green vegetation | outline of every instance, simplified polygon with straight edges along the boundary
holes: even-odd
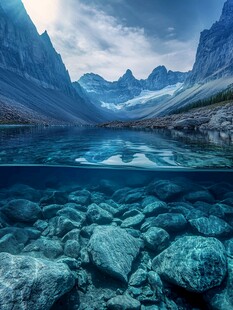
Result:
[[[233,100],[233,84],[231,84],[227,89],[216,94],[208,98],[200,100],[197,101],[189,104],[177,110],[174,114],[179,114],[187,112],[193,109],[200,108],[217,104],[223,104]]]

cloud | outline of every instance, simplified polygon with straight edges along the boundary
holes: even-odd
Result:
[[[176,39],[174,35],[174,28],[170,26],[167,30],[168,35],[163,39],[158,36],[148,36],[142,27],[130,27],[120,21],[115,17],[108,14],[96,6],[81,2],[81,0],[58,0],[59,3],[56,9],[56,19],[51,23],[48,22],[47,28],[56,49],[61,54],[73,80],[77,80],[82,74],[89,72],[93,72],[101,75],[107,79],[112,80],[118,79],[129,67],[132,70],[137,78],[145,78],[157,65],[166,65],[168,69],[185,71],[191,69],[195,56],[196,42],[182,42]]]

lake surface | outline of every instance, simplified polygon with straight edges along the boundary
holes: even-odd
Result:
[[[202,310],[211,309],[230,310],[233,303],[231,293],[233,273],[233,141],[229,134],[212,132],[148,131],[66,127],[39,128],[33,127],[0,127],[0,260],[4,268],[1,276],[5,285],[0,285],[0,308],[5,309],[6,301],[18,309],[89,310],[122,309],[161,310],[172,309]]]
[[[0,127],[0,165],[16,165],[20,164],[25,165],[42,165],[81,166],[92,166],[112,168],[121,168],[146,169],[155,170],[159,168],[172,168],[176,169],[183,168],[233,168],[233,137],[225,133],[209,132],[204,133],[196,132],[163,131],[144,131],[89,128],[65,127],[42,128],[30,127]]]

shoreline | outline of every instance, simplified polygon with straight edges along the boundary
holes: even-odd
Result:
[[[109,128],[123,128],[146,129],[164,129],[197,130],[220,131],[225,131],[233,133],[233,102],[226,102],[228,103],[216,104],[205,107],[193,109],[187,112],[179,114],[174,114],[166,116],[146,119],[140,120],[120,121],[116,121],[105,123],[98,125],[98,127]]]

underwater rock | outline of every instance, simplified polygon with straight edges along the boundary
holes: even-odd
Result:
[[[221,200],[223,199],[225,194],[229,193],[232,189],[232,187],[229,183],[223,182],[221,183],[215,183],[208,188],[208,189],[211,193],[216,199]]]
[[[153,203],[157,201],[161,201],[156,197],[151,195],[147,195],[143,200],[141,204],[144,209],[147,205],[148,205]]]
[[[63,254],[63,249],[61,244],[58,240],[50,239],[43,237],[41,237],[26,246],[22,252],[27,253],[31,256],[38,257],[45,257],[50,259],[54,259],[58,257]]]
[[[112,198],[115,202],[119,202],[120,203],[124,201],[125,197],[131,189],[132,188],[126,187],[124,188],[119,189],[113,193]]]
[[[47,221],[42,220],[38,220],[33,224],[33,228],[34,227],[41,232],[43,232],[48,226],[48,225]]]
[[[57,216],[63,216],[71,220],[72,221],[73,221],[80,224],[80,225],[84,222],[85,218],[82,213],[77,211],[74,209],[70,207],[66,207],[62,209],[57,212]]]
[[[171,246],[155,257],[152,263],[152,268],[163,278],[167,281],[182,287],[189,291],[194,292],[201,293],[221,284],[227,272],[227,264],[225,248],[221,242],[214,238],[196,237],[191,236],[180,238],[178,241],[174,242]]]
[[[50,219],[56,216],[57,212],[63,208],[63,206],[62,205],[54,204],[50,204],[52,205],[47,205],[43,207],[42,212],[44,219]]]
[[[3,236],[0,240],[0,252],[5,252],[16,255],[17,254],[19,254],[22,250],[24,245],[19,243],[18,242],[13,234],[10,233]]]
[[[139,230],[131,228],[126,228],[125,230],[131,235],[136,238],[140,238],[141,236],[141,232]]]
[[[136,205],[136,207],[125,212],[125,213],[120,217],[124,220],[131,217],[141,214],[141,212],[137,209],[138,205]],[[131,206],[135,206],[134,204],[132,205],[128,205]]]
[[[68,196],[68,200],[69,202],[73,202],[77,204],[86,205],[90,203],[90,201],[91,195],[89,191],[85,190],[79,190],[74,192],[73,192]]]
[[[68,267],[64,264],[60,264],[25,256],[14,256],[7,253],[0,253],[0,283],[1,281],[0,290],[0,310],[21,309],[49,310],[57,299],[70,290],[71,290],[75,283],[74,277]]]
[[[80,254],[80,245],[78,241],[74,240],[67,240],[64,247],[64,254],[69,257],[74,258],[78,258]]]
[[[162,251],[169,245],[170,237],[169,235],[164,229],[156,227],[153,227],[149,229],[143,234],[143,237],[146,247],[155,252],[160,252]]]
[[[11,197],[15,197],[15,199],[25,199],[33,202],[37,202],[40,200],[41,196],[41,195],[40,191],[33,188],[27,185],[23,184],[15,184],[9,189],[9,193]]]
[[[158,181],[149,185],[148,189],[149,193],[155,194],[160,200],[164,201],[168,201],[175,197],[176,197],[183,193],[183,190],[181,186],[170,181],[166,180],[162,180]]]
[[[45,196],[41,198],[40,203],[41,206],[51,205],[54,204],[63,205],[67,203],[68,201],[68,200],[67,196],[65,192],[57,191],[53,191],[46,193],[46,195]]]
[[[129,281],[129,285],[134,286],[140,286],[144,284],[145,284],[145,283],[147,279],[147,272],[143,269],[139,268],[136,272],[132,274]]]
[[[0,238],[6,235],[7,234],[13,234],[18,243],[26,244],[27,243],[29,239],[33,239],[31,232],[32,231],[25,228],[11,227],[5,227],[7,228],[0,229]]]
[[[69,232],[74,229],[78,229],[80,228],[80,224],[72,221],[63,216],[56,216],[49,221],[49,225],[48,228],[42,233],[44,234],[52,237],[53,236],[63,237]]]
[[[77,269],[79,269],[81,265],[81,262],[79,260],[69,257],[62,257],[55,261],[58,263],[66,264],[69,268],[69,269],[73,271],[73,270],[77,272]]]
[[[39,218],[41,217],[41,210],[39,206],[37,204],[27,200],[23,199],[15,199],[10,201],[6,204],[2,210],[10,220],[17,222],[33,223],[34,222]]]
[[[88,238],[89,239],[93,233],[95,228],[98,227],[98,224],[94,223],[93,224],[85,226],[83,226],[80,232],[80,235],[85,238]]]
[[[221,237],[226,236],[233,232],[233,228],[229,225],[223,220],[215,216],[210,215],[212,216],[208,217],[203,217],[196,219],[195,219],[189,221],[191,225],[196,231],[205,236],[214,237]]]
[[[213,205],[212,206],[209,211],[209,215],[214,215],[218,217],[222,218],[226,217],[226,221],[227,220],[229,216],[233,217],[233,208],[230,206],[225,204],[219,203]]]
[[[99,207],[102,207],[100,208],[110,213],[114,216],[117,212],[117,209],[109,204],[104,202],[101,202],[99,205]]]
[[[86,215],[87,219],[90,223],[96,223],[101,225],[108,224],[112,222],[113,218],[112,214],[107,211],[104,210],[97,205],[96,204],[92,204],[88,206],[88,207]]]
[[[142,231],[146,231],[148,229],[152,227],[159,227],[164,229],[169,232],[176,232],[181,231],[187,226],[187,222],[185,218],[182,214],[170,213],[159,214],[156,218],[153,217],[147,218],[143,224],[142,223],[141,229]]]
[[[78,284],[78,288],[82,290],[82,291],[86,291],[86,290],[88,286],[88,280],[89,282],[87,272],[84,270],[79,270],[77,273],[77,281],[76,281]]]
[[[213,310],[232,310],[233,308],[233,259],[228,259],[228,275],[226,280],[221,287],[217,287],[210,290],[205,294],[205,298],[207,302]]]
[[[94,203],[99,204],[103,202],[103,200],[104,202],[106,198],[104,194],[100,192],[91,192],[91,203]]]
[[[79,241],[80,234],[80,230],[78,229],[74,229],[72,230],[65,235],[62,239],[62,242],[66,242],[68,240],[74,240]]]
[[[107,302],[107,308],[111,310],[139,310],[141,306],[140,302],[133,298],[129,295],[121,295],[114,297]]]
[[[148,281],[152,288],[156,293],[157,296],[161,296],[163,293],[163,284],[161,279],[159,275],[157,275],[159,274],[153,271],[150,271],[148,274]]]
[[[141,310],[166,310],[167,308],[166,307],[162,308],[156,305],[150,305],[146,306],[142,305]]]
[[[94,232],[89,242],[88,246],[88,250],[91,256],[93,262],[95,266],[105,273],[109,274],[111,276],[124,282],[128,282],[128,275],[131,271],[132,263],[139,253],[141,242],[133,237],[124,230],[120,228],[116,227],[107,226],[105,227],[97,227]]]
[[[167,213],[168,212],[168,208],[166,203],[161,201],[156,201],[154,202],[149,204],[144,207],[143,212],[146,216],[156,216],[163,213]]]
[[[197,201],[205,202],[208,203],[212,203],[214,202],[214,198],[211,194],[210,192],[206,191],[202,190],[204,191],[198,191],[194,192],[192,191],[185,195],[185,199],[193,203]]]
[[[124,202],[128,204],[134,203],[139,201],[142,200],[143,196],[143,189],[137,189],[129,192],[128,193],[124,199]]]
[[[227,198],[220,202],[222,203],[230,206],[233,207],[233,197],[231,198]]]
[[[227,254],[229,257],[233,258],[233,237],[232,239],[226,240],[224,243]]]
[[[145,219],[145,215],[139,212],[137,215],[130,217],[129,217],[124,220],[123,221],[121,225],[122,228],[131,228],[129,227],[135,228],[140,226],[144,220]]]

